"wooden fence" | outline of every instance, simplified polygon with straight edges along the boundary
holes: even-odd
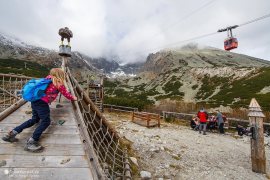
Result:
[[[129,112],[137,112],[138,110],[138,108],[137,108],[122,106],[107,104],[103,104],[103,108],[107,109],[111,112],[112,111]]]
[[[140,125],[148,127],[148,128],[151,127],[157,126],[160,127],[160,115],[158,114],[143,112],[133,112],[132,115],[132,122],[133,122]]]

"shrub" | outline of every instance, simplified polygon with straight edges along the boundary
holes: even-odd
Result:
[[[193,85],[192,88],[194,90],[198,88],[198,87],[197,83],[196,85]]]
[[[0,59],[0,72],[8,74],[9,73],[21,74],[26,76],[37,77],[43,77],[49,74],[49,68],[45,66],[41,65],[37,63],[23,60],[13,59]],[[25,62],[26,64],[26,69],[25,66]]]
[[[112,104],[114,105],[125,106],[137,108],[140,110],[142,110],[147,104],[145,102],[135,99],[120,97],[111,97],[105,96],[104,101],[105,104]]]
[[[181,93],[180,91],[179,93],[179,88],[183,85],[180,81],[176,79],[176,76],[174,76],[164,85],[163,89],[166,93],[170,93],[172,95],[180,95]]]
[[[228,85],[223,87],[220,92],[212,97],[211,99],[216,101],[217,102],[223,102],[223,104],[228,105],[226,104],[231,104],[235,98],[239,98],[241,100],[239,101],[234,103],[233,106],[236,107],[246,107],[249,105],[250,101],[252,98],[256,98],[259,103],[264,110],[269,109],[270,107],[270,93],[262,94],[258,94],[259,91],[265,87],[270,85],[269,76],[270,78],[270,68],[263,68],[258,71],[256,75],[251,76],[247,78],[247,77],[244,78],[233,82]]]

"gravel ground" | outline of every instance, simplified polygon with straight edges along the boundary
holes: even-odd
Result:
[[[105,116],[116,128],[120,135],[133,142],[132,146],[135,150],[139,164],[139,169],[150,172],[152,175],[152,179],[156,179],[160,178],[167,179],[217,179],[221,180],[234,179],[255,180],[256,179],[266,179],[268,178],[264,175],[252,172],[251,168],[250,151],[250,142],[249,137],[240,137],[231,133],[227,133],[226,135],[222,135],[215,133],[207,133],[207,135],[202,135],[197,132],[192,130],[188,127],[166,123],[162,123],[161,128],[146,128],[130,122],[130,116],[118,115],[115,113],[106,113]],[[270,138],[265,138],[266,144],[265,149],[267,158],[267,162],[269,165],[270,149]]]

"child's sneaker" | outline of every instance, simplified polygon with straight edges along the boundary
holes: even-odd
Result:
[[[19,140],[15,138],[18,133],[15,131],[13,130],[11,131],[3,137],[2,136],[2,140],[8,142],[12,142],[10,143],[15,142]]]
[[[39,145],[38,141],[36,141],[32,138],[30,138],[27,142],[26,146],[25,146],[24,150],[32,152],[39,152],[44,148],[40,145]]]

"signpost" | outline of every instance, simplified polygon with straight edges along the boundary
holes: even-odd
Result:
[[[251,139],[251,155],[252,167],[252,171],[259,173],[266,173],[266,159],[265,154],[264,139],[263,120],[265,116],[262,112],[260,105],[258,103],[255,98],[253,98],[250,103],[249,107],[249,111],[248,115],[251,127],[252,134]]]

